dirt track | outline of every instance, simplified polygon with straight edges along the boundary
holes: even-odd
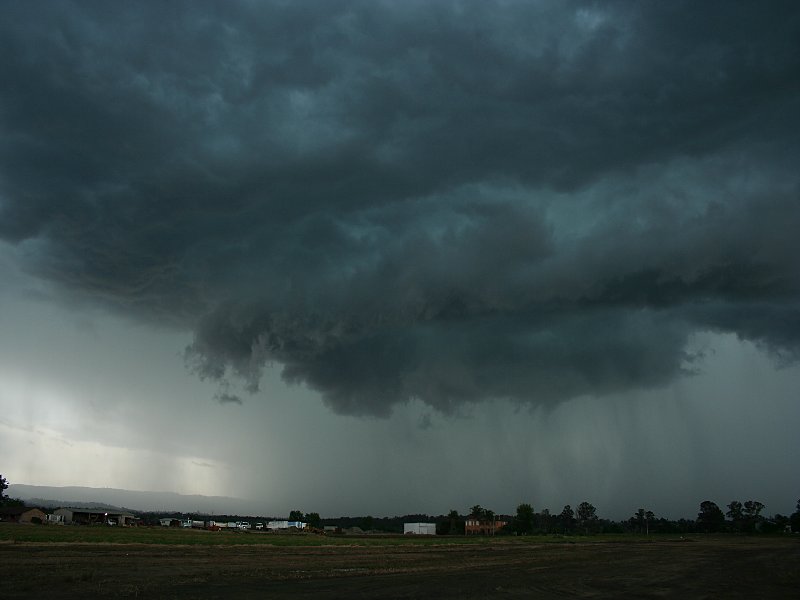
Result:
[[[515,597],[561,598],[796,598],[800,587],[800,540],[768,538],[720,538],[685,541],[521,544],[517,543],[494,543],[485,545],[285,547],[265,546],[217,546],[213,547],[91,544],[0,544],[0,578],[3,598],[82,598],[93,597],[186,598],[492,598]]]

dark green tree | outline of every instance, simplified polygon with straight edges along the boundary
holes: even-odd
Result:
[[[732,529],[739,531],[743,531],[745,523],[744,517],[743,506],[741,502],[734,500],[729,503],[728,506],[727,516],[731,523]]]
[[[523,535],[532,534],[534,530],[534,511],[533,506],[527,503],[518,505],[515,519],[513,524],[513,528],[516,533]]]
[[[746,530],[752,532],[756,531],[760,523],[763,519],[760,514],[764,507],[764,504],[758,501],[750,500],[743,503],[743,516]]]
[[[725,523],[725,515],[718,506],[712,501],[707,500],[700,503],[700,511],[697,518],[697,525],[700,530],[707,533],[711,533],[723,531]]]
[[[545,508],[539,514],[537,519],[538,523],[538,528],[546,534],[548,533],[551,525],[552,517],[550,513],[549,509]]]
[[[464,532],[464,522],[457,510],[451,510],[448,514],[448,533],[452,535],[463,534]]]
[[[744,513],[746,517],[754,518],[759,516],[764,507],[764,504],[758,501],[753,500],[749,500],[743,503]]]
[[[485,518],[485,513],[486,511],[481,505],[477,504],[470,508],[470,514],[480,519]]]
[[[576,513],[577,519],[583,529],[585,534],[588,535],[589,531],[594,528],[597,521],[596,508],[588,502],[584,501],[577,506],[577,511]]]
[[[636,511],[636,512],[629,520],[633,529],[637,533],[641,533],[644,529],[644,521],[645,511],[642,507]]]
[[[8,481],[0,473],[0,506],[6,506],[11,507],[20,506],[24,506],[25,504],[22,500],[14,498],[10,498],[3,493],[7,490],[9,486]]]
[[[289,514],[289,521],[303,521],[304,517],[304,515],[302,511],[298,510],[292,510]]]
[[[494,526],[496,519],[496,515],[494,511],[489,509],[485,509],[484,513],[484,517],[491,525],[491,530],[493,536],[495,532]]]
[[[321,525],[321,519],[319,514],[315,512],[310,513],[306,513],[303,519],[296,519],[306,522],[309,526],[314,528],[319,529]]]
[[[574,516],[574,512],[570,505],[565,505],[561,512],[559,516],[559,523],[565,533],[571,532],[573,528],[575,520]]]
[[[646,535],[649,535],[650,526],[655,520],[655,516],[653,512],[648,509],[645,513],[645,531]]]

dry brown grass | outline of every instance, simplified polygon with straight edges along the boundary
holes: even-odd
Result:
[[[690,540],[540,543],[497,542],[483,544],[299,546],[234,545],[230,546],[134,544],[75,544],[21,543],[0,545],[0,576],[3,598],[269,598],[311,597],[316,598],[364,597],[379,598],[494,598],[498,597],[583,598],[795,598],[800,585],[800,540],[793,538],[700,537]]]

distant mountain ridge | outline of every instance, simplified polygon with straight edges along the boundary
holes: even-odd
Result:
[[[50,509],[62,507],[93,509],[101,509],[113,511],[134,511],[137,509],[131,509],[127,507],[121,507],[99,502],[90,502],[72,501],[48,499],[36,497],[30,498],[22,498],[27,505]]]
[[[72,486],[62,487],[39,486],[22,484],[10,484],[6,495],[48,508],[55,508],[61,506],[92,507],[141,511],[154,511],[211,514],[255,514],[253,503],[242,499],[220,496],[186,495],[170,492],[139,491],[111,488],[99,488]]]

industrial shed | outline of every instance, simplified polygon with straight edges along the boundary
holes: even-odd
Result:
[[[404,534],[431,535],[436,535],[436,527],[435,523],[404,523]]]
[[[55,510],[53,514],[62,515],[65,524],[86,524],[90,525],[95,524],[118,525],[123,526],[132,524],[135,518],[132,514],[101,508],[85,508],[63,507]]]

